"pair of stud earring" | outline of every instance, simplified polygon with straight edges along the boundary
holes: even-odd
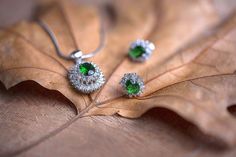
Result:
[[[124,94],[128,96],[129,97],[136,97],[141,95],[144,91],[145,86],[144,83],[143,79],[138,75],[135,73],[125,73],[120,82],[120,84],[123,90]],[[131,44],[128,54],[130,59],[133,61],[138,62],[143,62],[149,59],[152,53],[155,49],[155,48],[154,44],[149,41],[145,40],[137,40]]]

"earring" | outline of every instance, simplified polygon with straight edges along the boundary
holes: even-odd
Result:
[[[121,85],[124,93],[125,94],[130,97],[136,97],[141,95],[142,94],[145,87],[142,78],[135,73],[125,73],[120,82]]]
[[[141,40],[139,39],[134,42],[132,43],[131,44],[128,54],[131,60],[132,59],[134,61],[140,62],[144,62],[145,61],[150,57],[152,53],[155,49],[155,45],[149,41],[147,40]]]

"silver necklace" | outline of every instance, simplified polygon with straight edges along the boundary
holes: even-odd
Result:
[[[73,51],[70,55],[64,55],[62,51],[60,49],[58,42],[54,33],[50,30],[49,26],[45,23],[39,20],[39,24],[45,31],[49,36],[51,40],[54,45],[57,55],[62,58],[68,60],[74,61],[75,65],[69,70],[68,74],[68,78],[72,86],[79,91],[86,94],[91,93],[101,88],[105,81],[104,75],[103,74],[101,70],[95,63],[87,61],[85,61],[85,59],[90,58],[94,56],[101,51],[105,44],[105,30],[103,25],[103,21],[101,19],[100,37],[100,41],[99,45],[95,50],[90,53],[84,54],[81,50],[77,50]]]

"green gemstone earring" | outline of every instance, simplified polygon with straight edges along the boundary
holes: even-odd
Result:
[[[155,45],[149,41],[147,40],[141,40],[139,39],[137,40],[131,44],[128,54],[129,56],[133,61],[142,62],[146,61],[150,57],[152,53],[155,49]]]
[[[120,83],[122,87],[124,94],[125,94],[130,97],[136,97],[141,95],[142,94],[145,87],[142,78],[135,73],[126,73],[121,80]]]

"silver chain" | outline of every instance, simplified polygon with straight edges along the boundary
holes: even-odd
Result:
[[[100,28],[99,35],[100,33],[99,42],[100,40],[98,47],[93,51],[89,53],[85,54],[80,50],[76,50],[69,55],[65,55],[60,49],[58,41],[55,35],[51,29],[50,29],[48,25],[41,20],[38,21],[39,24],[45,31],[49,36],[51,40],[54,45],[57,55],[64,59],[69,60],[75,60],[75,61],[84,59],[93,57],[94,56],[99,52],[101,51],[101,50],[105,45],[105,33],[104,22],[102,16],[101,16]]]

